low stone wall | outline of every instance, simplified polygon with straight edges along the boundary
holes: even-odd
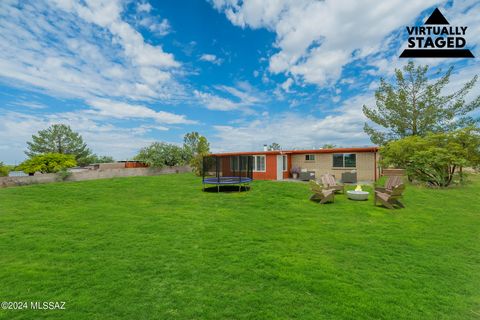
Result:
[[[116,162],[112,163],[102,163],[98,164],[99,169],[103,170],[110,169],[120,169],[125,168],[125,163],[119,162]]]
[[[191,168],[188,166],[178,166],[176,167],[168,167],[160,169],[154,168],[132,168],[110,169],[86,170],[88,171],[70,173],[72,174],[63,181],[76,181],[91,180],[121,177],[146,176],[153,176],[167,174],[191,172]],[[56,182],[63,180],[56,174],[36,174],[35,176],[17,177],[0,177],[0,188],[25,185]]]
[[[0,188],[15,186],[29,185],[32,184],[47,183],[59,181],[60,178],[55,174],[38,174],[34,176],[20,176],[4,177],[0,177]]]

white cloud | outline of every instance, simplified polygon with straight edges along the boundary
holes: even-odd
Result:
[[[218,65],[222,64],[223,60],[217,57],[216,55],[212,54],[202,54],[199,59],[199,60],[209,62]]]
[[[215,151],[242,151],[260,150],[263,145],[276,141],[285,149],[300,148],[316,148],[328,142],[347,147],[372,145],[368,137],[363,131],[363,126],[366,119],[362,112],[363,104],[371,105],[375,102],[372,92],[350,98],[338,108],[331,111],[329,115],[321,117],[290,112],[278,114],[267,118],[261,117],[242,126],[231,126],[219,125],[214,127],[217,131],[212,142]]]
[[[98,153],[107,153],[119,157],[126,157],[132,154],[134,148],[149,141],[144,135],[149,130],[169,130],[165,125],[188,124],[196,123],[183,115],[155,110],[146,106],[160,100],[164,106],[184,100],[187,95],[183,86],[176,80],[176,75],[182,72],[182,67],[172,54],[164,51],[161,45],[148,44],[139,32],[127,22],[127,13],[123,12],[125,3],[118,1],[82,1],[70,0],[40,1],[29,2],[0,1],[0,80],[9,86],[15,86],[47,94],[51,97],[84,100],[92,108],[66,112],[67,107],[59,114],[38,113],[31,116],[19,113],[0,116],[0,149],[10,150],[7,155],[2,154],[6,161],[19,161],[23,159],[22,150],[32,134],[54,123],[66,123],[79,130]],[[141,127],[127,129],[109,124],[112,119],[120,119],[122,126],[132,126],[131,119],[142,122]],[[32,102],[23,102],[23,98],[14,102],[19,106],[39,109],[43,106]],[[142,12],[147,12],[148,6],[144,5]],[[160,22],[164,28],[167,22]],[[122,101],[134,101],[129,104]],[[153,119],[155,125],[149,125]],[[18,134],[17,129],[23,130]]]
[[[293,83],[293,79],[292,78],[288,78],[286,81],[281,84],[282,89],[287,92],[289,92],[290,88]]]
[[[2,39],[0,43],[0,77],[8,79],[10,84],[27,86],[31,89],[40,89],[54,96],[85,99],[97,97],[170,100],[186,95],[183,88],[175,79],[174,75],[181,66],[171,53],[165,52],[160,45],[153,45],[145,42],[141,34],[122,19],[123,7],[119,1],[88,1],[58,0],[50,2],[36,1],[17,4],[9,2],[0,2],[0,32]]]
[[[158,18],[152,17],[145,17],[140,20],[139,24],[144,27],[145,27],[150,31],[160,36],[164,36],[170,33],[171,31],[171,26],[168,20],[164,18],[160,22],[156,22]]]
[[[44,104],[36,102],[30,101],[15,101],[17,102],[10,103],[10,105],[24,107],[32,109],[44,109],[48,107]]]
[[[10,112],[1,115],[0,128],[0,150],[8,150],[8,152],[2,152],[2,161],[11,164],[19,163],[26,158],[24,151],[26,148],[26,141],[31,141],[31,136],[40,130],[44,129],[53,124],[63,123],[71,126],[73,130],[78,132],[83,136],[84,140],[94,153],[102,155],[110,155],[119,160],[131,158],[137,153],[139,149],[154,141],[144,135],[150,130],[148,127],[130,128],[119,128],[109,124],[102,124],[87,117],[81,112],[66,112],[46,115],[42,117],[16,112]]]
[[[328,0],[324,1],[308,0],[279,0],[275,1],[253,0],[212,0],[213,6],[218,10],[224,12],[226,16],[233,24],[241,27],[266,28],[276,33],[275,47],[279,50],[270,57],[269,68],[271,72],[297,76],[309,83],[320,85],[330,84],[337,81],[341,75],[342,67],[355,59],[365,57],[379,50],[385,37],[395,30],[406,25],[415,19],[421,11],[441,1],[431,0],[412,2],[407,5],[402,0],[393,0],[380,3],[374,0],[361,1],[349,0]]]
[[[202,92],[194,89],[194,94],[201,104],[205,106],[207,109],[221,111],[229,111],[239,109],[240,105],[228,99],[220,97],[216,95],[210,93]]]
[[[239,110],[245,113],[249,114],[253,113],[252,107],[260,104],[260,103],[268,101],[268,98],[263,94],[259,92],[247,82],[237,82],[235,87],[223,85],[217,85],[213,87],[218,93],[203,92],[198,90],[194,90],[194,95],[198,100],[200,104],[211,110],[226,111]],[[222,97],[227,95],[229,97]]]
[[[157,111],[142,105],[130,104],[128,103],[112,101],[104,99],[97,99],[95,100],[91,100],[87,102],[94,110],[88,111],[90,113],[101,116],[122,119],[135,119],[141,118],[152,119],[159,123],[172,124],[191,124],[196,122],[187,119],[185,115],[179,115],[163,111]]]
[[[238,99],[239,99],[240,103],[246,106],[252,106],[262,102],[262,98],[260,98],[261,93],[256,91],[252,86],[245,82],[237,82],[237,88],[235,87],[223,85],[213,86],[219,90],[225,92]]]
[[[160,46],[153,46],[145,42],[141,34],[136,31],[131,25],[122,20],[121,14],[123,10],[121,2],[112,0],[96,1],[87,2],[84,6],[83,3],[72,0],[57,0],[56,3],[60,8],[69,13],[73,13],[87,22],[94,24],[109,31],[113,37],[112,40],[122,46],[126,56],[130,58],[135,62],[141,65],[152,65],[158,67],[178,67],[179,63],[175,61],[173,55],[165,52]]]
[[[340,80],[340,83],[343,84],[352,84],[356,81],[352,78],[344,78]]]
[[[145,12],[149,13],[152,9],[152,5],[151,7],[150,3],[141,3],[137,5],[137,12]]]

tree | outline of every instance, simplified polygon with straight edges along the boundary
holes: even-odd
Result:
[[[68,125],[60,124],[55,124],[44,130],[40,130],[36,135],[32,135],[32,141],[27,143],[29,149],[25,152],[30,158],[41,154],[52,153],[57,153],[69,155],[73,155],[80,166],[89,164],[89,158],[91,155],[91,151],[84,142],[80,134],[73,131]]]
[[[278,143],[274,142],[268,147],[268,150],[281,150],[281,147]]]
[[[21,163],[18,168],[26,173],[33,174],[36,172],[47,173],[55,173],[67,168],[73,167],[77,165],[77,163],[73,155],[69,155],[57,153],[47,153],[34,156]]]
[[[186,134],[185,133],[183,147],[185,151],[189,158],[188,161],[190,161],[193,157],[197,148],[201,135],[197,132],[191,132]]]
[[[193,157],[190,161],[189,164],[192,168],[195,174],[199,176],[202,175],[203,171],[203,158],[207,155],[209,154],[209,143],[205,137],[201,136],[198,144],[197,149]]]
[[[197,175],[201,175],[202,168],[203,164],[203,157],[209,153],[209,145],[208,140],[197,132],[192,132],[185,134],[183,147],[187,156],[187,163],[191,166],[193,170]]]
[[[322,147],[322,149],[331,149],[336,148],[336,145],[335,144],[327,143],[328,144],[324,144]]]
[[[375,93],[376,106],[372,107],[363,106],[363,112],[367,118],[377,125],[386,129],[386,131],[375,129],[365,122],[364,130],[370,137],[373,143],[381,145],[391,140],[418,135],[423,136],[430,132],[444,132],[465,127],[478,122],[467,114],[480,106],[480,96],[476,97],[469,103],[465,103],[464,98],[474,86],[477,80],[477,74],[459,90],[450,94],[442,95],[442,91],[449,82],[453,67],[449,69],[444,75],[440,76],[441,70],[435,75],[440,77],[433,84],[427,79],[428,66],[415,66],[413,62],[409,62],[402,70],[395,70],[396,85],[389,84],[382,77],[379,87]]]
[[[173,166],[184,165],[187,161],[188,157],[184,149],[176,145],[159,142],[154,142],[149,146],[141,149],[137,155],[134,159],[145,163],[152,167],[161,168],[167,166]]]
[[[0,177],[4,176],[8,176],[9,172],[10,171],[8,166],[5,166],[3,162],[0,162]]]
[[[469,166],[478,168],[480,164],[480,132],[479,128],[470,127],[446,133],[434,133],[428,134],[424,137],[416,136],[411,136],[398,140],[389,142],[381,148],[382,164],[386,166],[392,165],[398,167],[405,168],[409,178],[424,182],[431,186],[445,187],[451,184],[455,176],[459,173],[461,179],[463,178],[460,169],[465,166]]]
[[[89,157],[88,162],[90,164],[97,163],[110,163],[115,162],[114,158],[110,156],[99,156],[95,154],[94,154]]]
[[[209,146],[210,147],[208,140],[197,132],[192,132],[188,133],[184,136],[184,149],[188,156],[188,162],[189,164],[197,175],[201,175],[203,167],[203,157],[210,152]]]

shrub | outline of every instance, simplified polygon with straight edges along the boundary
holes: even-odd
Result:
[[[175,145],[161,142],[154,142],[149,146],[141,149],[138,154],[134,159],[145,163],[152,167],[161,168],[165,166],[173,166],[184,165],[186,162],[188,157],[183,148]]]
[[[61,168],[63,169],[59,170],[57,174],[58,174],[59,180],[64,181],[69,177],[70,177],[72,173],[66,168]]]
[[[480,141],[479,128],[469,128],[445,133],[429,134],[425,137],[413,136],[390,142],[381,148],[382,164],[386,166],[394,166],[406,169],[409,179],[425,182],[430,186],[444,187],[449,186],[457,175],[463,181],[462,168],[468,166],[475,168],[480,165]]]
[[[4,176],[8,176],[10,169],[9,171],[9,167],[4,165],[3,162],[0,162],[0,177]]]
[[[73,155],[68,155],[57,153],[48,153],[45,154],[34,156],[19,165],[19,169],[27,173],[32,174],[36,172],[47,173],[54,173],[64,169],[76,166],[76,161]]]

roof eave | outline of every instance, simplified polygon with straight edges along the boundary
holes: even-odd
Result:
[[[373,152],[378,152],[379,148],[376,146],[371,147],[344,148],[320,149],[298,150],[285,150],[263,151],[239,152],[214,153],[210,154],[212,156],[218,156],[251,155],[266,155],[301,154],[309,154],[332,153],[350,153]]]

